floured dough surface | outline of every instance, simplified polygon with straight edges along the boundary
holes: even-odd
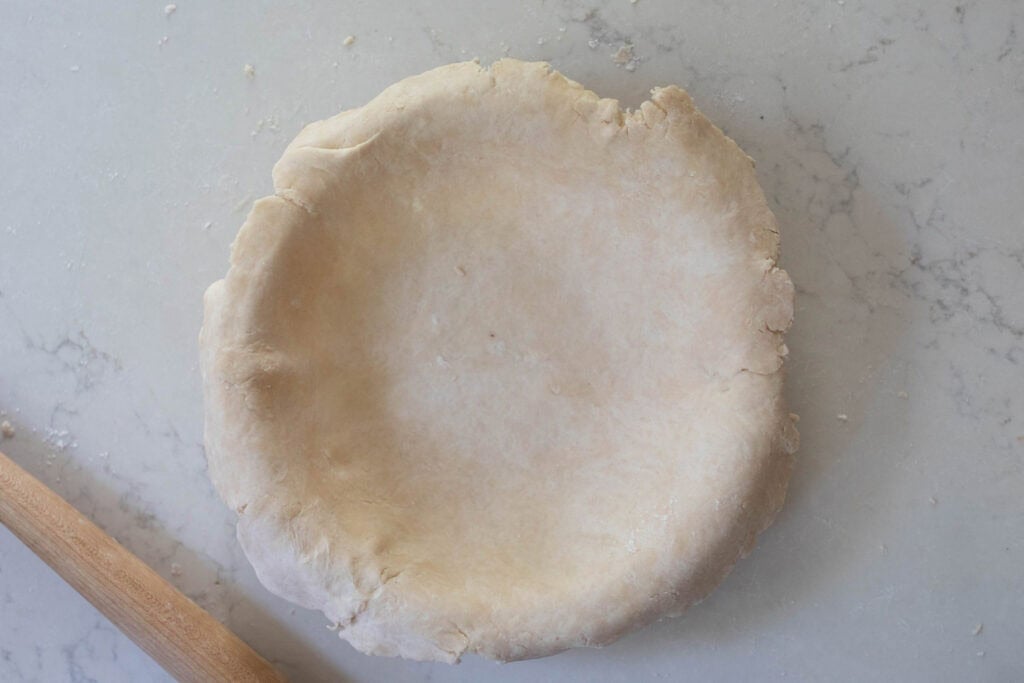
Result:
[[[239,512],[239,540],[265,586],[280,596],[325,613],[355,647],[367,653],[453,661],[467,651],[502,660],[543,656],[574,646],[603,644],[658,617],[677,614],[712,590],[770,522],[783,500],[797,435],[781,399],[784,332],[792,321],[792,284],[776,264],[779,235],[748,158],[675,87],[660,88],[636,112],[626,113],[542,64],[503,60],[488,68],[457,63],[399,82],[364,107],[309,126],[293,141],[274,170],[275,196],[258,200],[234,244],[229,274],[208,290],[201,342],[210,476],[224,500]]]

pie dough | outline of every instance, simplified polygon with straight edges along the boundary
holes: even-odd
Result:
[[[304,128],[273,170],[275,194],[257,201],[233,246],[229,273],[206,292],[201,347],[210,476],[222,498],[239,513],[238,539],[264,585],[282,598],[323,611],[352,645],[366,653],[455,662],[467,651],[503,661],[539,657],[572,647],[602,645],[652,620],[677,614],[712,591],[781,507],[798,437],[782,398],[784,334],[792,319],[793,286],[776,264],[779,234],[748,157],[675,87],[658,88],[636,111],[624,111],[543,64],[503,60],[487,68],[474,63],[453,64],[401,81],[366,105]]]

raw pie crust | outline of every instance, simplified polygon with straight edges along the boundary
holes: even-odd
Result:
[[[503,60],[487,68],[471,63],[452,64],[399,82],[365,106],[305,127],[273,170],[275,195],[258,200],[233,245],[230,272],[206,293],[201,349],[210,476],[223,499],[239,513],[238,538],[265,587],[307,608],[321,609],[353,646],[366,653],[453,662],[467,651],[503,661],[544,656],[572,647],[601,645],[658,618],[677,614],[712,591],[772,520],[783,501],[798,436],[782,399],[784,334],[792,319],[793,286],[776,264],[779,234],[748,157],[675,87],[658,88],[635,112],[624,111],[543,64]]]

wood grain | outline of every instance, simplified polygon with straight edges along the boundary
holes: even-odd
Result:
[[[176,679],[184,683],[254,682],[285,681],[282,675],[230,631],[86,518],[60,497],[0,452],[0,521],[35,553]]]

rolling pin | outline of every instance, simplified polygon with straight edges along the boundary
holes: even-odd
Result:
[[[0,452],[0,522],[9,528],[18,538],[177,680],[186,683],[285,682],[285,678],[239,638],[56,494]]]

